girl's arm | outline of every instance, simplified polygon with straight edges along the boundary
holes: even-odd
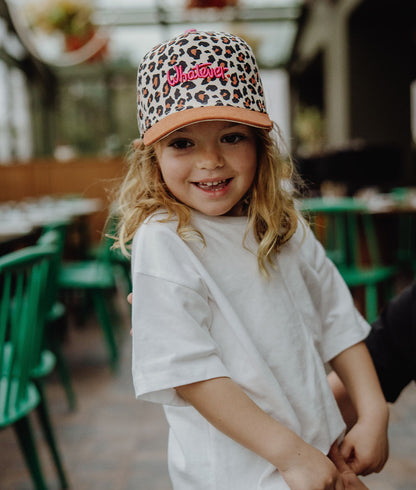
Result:
[[[338,376],[335,371],[331,371],[327,378],[328,382],[336,400],[341,413],[344,420],[347,426],[347,431],[356,423],[357,419],[357,415],[353,404],[351,400],[345,387]]]
[[[342,352],[331,361],[331,366],[344,384],[350,397],[358,418],[355,424],[345,437],[340,446],[340,452],[355,473],[364,475],[381,470],[387,459],[388,453],[387,427],[389,414],[387,404],[384,398],[372,360],[364,342],[360,342]]]
[[[276,467],[292,490],[305,490],[320,489],[343,490],[342,478],[335,466],[322,452],[306,443],[292,431],[268,415],[255,404],[243,391],[238,385],[229,378],[215,378],[208,380],[182,386],[176,388],[177,393],[192,405],[216,428],[240,444],[267,460]]]

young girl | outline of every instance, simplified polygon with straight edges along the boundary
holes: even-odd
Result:
[[[339,452],[355,473],[364,474],[381,469],[387,457],[387,409],[369,356],[363,342],[369,327],[355,309],[346,285],[298,213],[286,185],[292,169],[280,156],[271,134],[272,124],[266,112],[262,86],[253,52],[242,39],[223,33],[189,31],[152,49],[144,58],[138,70],[138,116],[142,140],[136,146],[119,198],[121,221],[118,244],[123,248],[133,239],[132,262],[133,284],[133,378],[137,398],[163,404],[170,428],[169,445],[169,471],[175,490],[215,490],[340,489],[349,488],[327,455],[334,443],[340,442]],[[346,385],[359,416],[356,424],[342,441],[345,427],[326,379],[325,362],[329,362]]]

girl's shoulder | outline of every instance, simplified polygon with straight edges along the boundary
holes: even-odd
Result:
[[[300,217],[297,222],[297,226],[295,232],[287,243],[288,244],[294,246],[298,246],[303,245],[305,241],[308,242],[311,238],[311,231],[309,225]]]
[[[151,277],[179,285],[197,291],[205,291],[201,281],[200,272],[193,253],[186,242],[177,234],[177,220],[166,220],[167,214],[163,215],[159,214],[151,217],[138,228],[133,240],[132,257],[132,273]]]
[[[133,250],[138,248],[145,249],[149,247],[156,250],[173,241],[176,242],[179,237],[176,232],[177,226],[177,220],[173,218],[169,218],[168,213],[162,212],[157,212],[148,217],[138,228],[133,239]]]
[[[317,241],[310,227],[301,217],[298,221],[296,231],[289,240],[285,244],[283,248],[298,255],[303,256],[307,258],[315,255],[315,248],[317,244]]]
[[[176,217],[169,217],[169,213],[162,209],[153,213],[146,218],[143,222],[141,226],[146,225],[148,225],[154,223],[160,223],[177,222]]]

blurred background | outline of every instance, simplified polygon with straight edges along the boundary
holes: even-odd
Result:
[[[0,160],[3,165],[44,157],[55,157],[58,161],[77,156],[119,156],[137,134],[135,106],[133,97],[137,65],[144,53],[160,41],[182,32],[188,27],[229,30],[244,37],[254,48],[263,72],[271,114],[280,125],[291,151],[303,161],[318,157],[332,160],[341,152],[346,159],[351,152],[366,160],[366,165],[348,175],[348,168],[338,171],[358,184],[414,184],[415,95],[415,2],[403,0],[396,9],[391,1],[351,0],[304,1],[298,0],[231,0],[227,1],[157,0],[119,0],[116,6],[110,0],[1,0],[0,5],[0,107]],[[339,166],[328,162],[327,169],[332,175]],[[381,154],[385,160],[372,167]],[[309,160],[305,165],[312,170],[315,164]]]
[[[270,104],[289,138],[289,119],[288,74],[285,69],[291,56],[301,9],[299,2],[272,2],[268,1],[240,2],[191,2],[167,0],[119,0],[116,7],[110,0],[10,0],[1,2],[2,26],[1,98],[8,104],[2,104],[1,123],[2,152],[0,156],[3,163],[43,156],[54,156],[59,159],[82,155],[111,156],[122,154],[131,140],[137,136],[134,90],[137,65],[144,54],[156,44],[185,30],[190,27],[222,30],[232,30],[246,38],[254,46],[272,95]],[[201,15],[200,9],[192,7],[203,3],[215,5],[225,4],[225,9],[209,8]]]
[[[416,3],[409,0],[166,0],[0,0],[0,255],[35,242],[49,224],[64,219],[67,224],[63,260],[96,260],[108,245],[103,236],[111,202],[110,194],[125,170],[123,160],[132,140],[138,137],[136,117],[136,69],[143,55],[157,43],[191,28],[226,31],[239,35],[253,47],[260,66],[269,114],[281,129],[286,146],[307,186],[305,210],[316,214],[317,233],[322,240],[328,206],[318,207],[316,199],[335,198],[360,199],[360,211],[368,216],[358,235],[362,249],[364,232],[371,228],[370,244],[364,258],[365,265],[386,265],[391,297],[412,281],[416,270]],[[97,317],[84,315],[88,310],[77,295],[65,296],[69,322],[61,339],[78,402],[69,412],[58,380],[52,377],[48,386],[56,428],[73,488],[165,490],[169,488],[165,464],[165,427],[160,409],[134,401],[130,378],[129,308],[124,300],[130,284],[119,273],[112,287],[118,318],[125,335],[120,347],[121,370],[115,376],[106,353]],[[405,395],[393,414],[392,435],[395,441],[391,461],[383,476],[369,480],[371,489],[416,489],[416,404],[414,389]],[[0,489],[33,488],[14,437],[5,431],[0,433]],[[365,292],[358,290],[354,296],[361,311],[367,316]],[[45,462],[50,488],[58,488],[52,469]],[[373,312],[379,312],[387,299],[380,292]],[[371,251],[376,240],[379,250],[374,263]],[[113,447],[122,455],[115,462]],[[120,262],[112,261],[120,273]]]
[[[109,0],[0,0],[0,167],[14,167],[2,170],[1,199],[6,200],[47,193],[78,192],[89,185],[95,176],[117,176],[120,169],[119,158],[124,155],[129,144],[137,135],[135,96],[136,68],[143,54],[160,41],[182,32],[189,27],[228,30],[245,38],[254,48],[262,71],[269,111],[281,129],[287,145],[311,190],[319,193],[323,182],[340,183],[348,194],[370,185],[383,193],[397,187],[415,185],[416,91],[415,79],[416,47],[415,4],[409,0],[403,0],[397,8],[392,1],[352,0],[231,0],[227,1],[159,0],[119,0],[116,6]],[[10,189],[6,182],[16,174],[16,164],[31,164],[40,161],[56,164],[66,162],[65,171],[62,165],[51,188],[28,188],[19,177],[21,188]],[[78,168],[69,170],[71,162],[89,166],[84,175]],[[39,180],[47,179],[57,169],[43,166],[46,175],[40,175]],[[78,181],[68,182],[67,173]]]

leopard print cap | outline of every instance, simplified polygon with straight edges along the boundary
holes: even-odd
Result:
[[[263,89],[256,61],[253,52],[244,40],[231,34],[191,30],[159,45],[146,54],[138,68],[137,86],[138,90],[138,121],[140,133],[145,145],[151,144],[179,128],[197,122],[207,120],[230,120],[258,127],[270,129],[273,125],[266,111]]]

